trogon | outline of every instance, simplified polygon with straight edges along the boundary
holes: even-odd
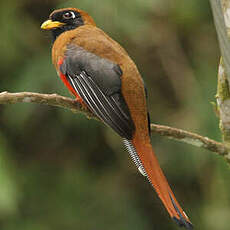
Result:
[[[179,225],[188,229],[192,229],[193,225],[177,201],[165,177],[152,148],[150,137],[150,124],[146,101],[146,90],[141,76],[135,64],[124,49],[97,26],[91,16],[84,11],[74,8],[66,8],[53,11],[50,15],[48,20],[43,23],[41,27],[42,29],[51,31],[53,41],[52,52],[52,60],[58,74],[65,85],[81,104],[85,106],[99,119],[104,123],[112,128],[122,139],[132,159],[140,172],[151,183],[172,219]]]

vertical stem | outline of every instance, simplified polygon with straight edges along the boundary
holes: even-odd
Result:
[[[227,78],[229,83],[230,83],[230,45],[229,38],[226,30],[230,28],[230,9],[229,4],[230,6],[230,0],[210,0],[211,5],[216,29],[219,42],[219,44],[224,65]]]
[[[224,140],[225,144],[230,145],[230,99],[229,86],[225,70],[222,58],[220,60],[218,75],[217,95],[216,97],[217,101],[218,111],[219,113],[220,123],[219,123],[222,134],[223,142]]]
[[[220,123],[220,129],[222,133],[222,138],[226,146],[230,146],[230,90],[229,92],[230,86],[230,44],[228,35],[227,30],[230,29],[230,0],[210,0],[211,5],[215,24],[219,42],[219,44],[222,56],[220,61],[218,74],[217,97],[216,95],[217,103],[217,108],[219,113]]]

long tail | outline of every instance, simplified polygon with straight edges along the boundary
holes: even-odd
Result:
[[[150,140],[148,143],[144,143],[136,137],[131,141],[124,139],[124,143],[134,162],[142,174],[147,177],[150,182],[156,191],[159,197],[162,201],[170,216],[180,227],[184,227],[189,230],[193,229],[193,226],[189,219],[177,201],[165,177],[156,157],[151,145]]]

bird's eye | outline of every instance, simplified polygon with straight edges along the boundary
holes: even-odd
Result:
[[[66,19],[74,19],[75,17],[75,16],[74,12],[70,11],[72,12],[67,12],[63,14],[63,18]]]

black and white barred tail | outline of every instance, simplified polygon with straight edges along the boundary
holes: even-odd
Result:
[[[147,175],[147,174],[139,157],[134,146],[133,147],[132,141],[128,140],[124,138],[123,137],[123,142],[127,150],[136,166],[141,174],[146,177]]]

